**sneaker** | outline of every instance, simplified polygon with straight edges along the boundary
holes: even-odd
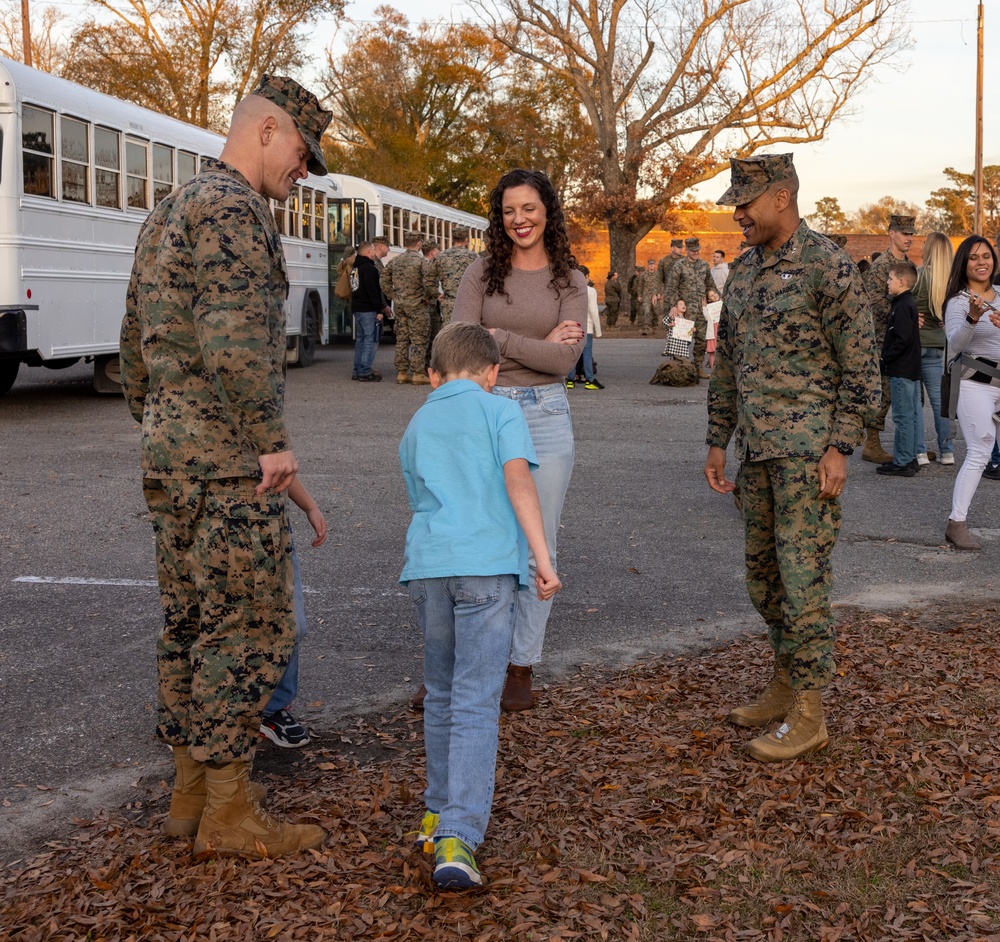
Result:
[[[427,853],[434,853],[435,847],[433,838],[438,826],[440,818],[439,814],[426,810],[422,819],[415,840],[417,850]]]
[[[605,388],[596,378],[585,382],[584,388],[589,390],[598,389],[603,389]]]
[[[989,464],[984,470],[982,476],[990,480],[1000,480],[1000,465]]]
[[[951,452],[945,452],[940,455],[940,463],[943,465],[954,465],[955,463],[954,454]]]
[[[272,713],[265,713],[262,718],[260,729],[260,735],[269,739],[278,746],[284,748],[299,748],[310,742],[310,737],[304,726],[294,719],[286,708]]]
[[[929,458],[928,453],[924,452],[925,453],[917,453],[916,460],[919,466],[924,466],[929,464],[931,459]]]
[[[358,375],[357,380],[361,382],[380,382],[382,378],[381,374],[373,370],[369,375]]]
[[[434,841],[435,865],[432,879],[438,888],[446,890],[466,889],[476,886],[482,885],[482,879],[471,850],[461,839],[454,837],[443,837]]]
[[[565,383],[567,389],[571,389],[575,388],[575,380],[567,379]]]
[[[904,465],[899,465],[894,462],[888,462],[878,466],[875,471],[881,475],[893,476],[912,477],[916,475],[918,466],[916,460]]]

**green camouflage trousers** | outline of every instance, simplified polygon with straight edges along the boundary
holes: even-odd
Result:
[[[885,421],[891,405],[891,388],[890,377],[883,375],[881,377],[881,404],[877,412],[866,415],[866,428],[872,428],[882,432],[885,427]]]
[[[409,311],[404,308],[397,302],[394,306],[395,366],[397,373],[405,373],[422,374],[426,372],[426,355],[430,334],[430,320],[427,305],[423,304]]]
[[[257,481],[247,478],[212,480],[144,480],[144,490],[156,538],[157,564],[164,626],[157,643],[158,695],[158,738],[171,745],[189,744],[193,760],[222,762],[250,760],[258,740],[261,714],[288,661],[295,639],[291,546],[284,494],[254,495]]]
[[[838,499],[819,500],[818,457],[799,457],[742,463],[737,482],[742,501],[745,529],[746,583],[752,603],[768,625],[769,641],[778,663],[788,670],[792,686],[801,689],[822,689],[831,682],[835,669],[834,652],[835,628],[831,606],[832,556],[841,520],[841,507]]]

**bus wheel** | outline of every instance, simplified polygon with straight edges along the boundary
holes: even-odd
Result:
[[[97,356],[94,360],[94,371],[93,386],[96,392],[103,394],[122,394],[121,379],[121,367],[118,355]]]
[[[20,361],[15,359],[0,360],[0,395],[3,395],[10,391],[15,382],[19,371]]]
[[[318,319],[313,305],[310,302],[303,314],[302,332],[298,338],[298,357],[293,365],[302,368],[310,367],[315,361],[317,346],[316,336],[318,327]]]

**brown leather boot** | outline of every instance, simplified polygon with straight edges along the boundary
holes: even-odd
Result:
[[[827,744],[829,738],[825,724],[822,703],[822,690],[794,690],[794,698],[792,706],[781,725],[775,731],[761,736],[751,742],[748,747],[749,754],[760,761],[773,762],[793,759],[822,748]]]
[[[424,709],[424,702],[427,692],[426,686],[422,683],[419,689],[409,700],[409,705],[412,710],[421,711]]]
[[[206,803],[194,845],[194,853],[213,851],[221,855],[239,855],[255,858],[274,857],[320,846],[326,838],[326,831],[315,825],[300,825],[281,822],[262,809],[252,794],[249,779],[249,762],[230,762],[217,764],[205,763]]]
[[[504,687],[501,698],[501,708],[507,712],[517,712],[532,709],[534,705],[534,699],[532,689],[532,670],[530,666],[525,667],[509,664]]]
[[[397,384],[406,384],[410,383],[410,377],[408,372],[398,371],[396,380]]]
[[[889,453],[885,451],[881,443],[879,429],[869,428],[865,430],[867,434],[862,456],[863,460],[873,462],[879,464],[884,464],[893,460],[893,456]]]
[[[429,376],[425,373],[414,373],[411,382],[414,385],[429,385],[430,381]]]
[[[206,802],[205,765],[191,758],[187,746],[171,746],[175,762],[175,779],[168,816],[163,829],[168,836],[183,837],[192,837],[196,835]],[[250,788],[257,802],[262,803],[267,799],[267,787],[257,783],[251,783]]]
[[[965,521],[960,522],[949,519],[945,531],[946,541],[952,544],[956,550],[965,551],[980,551],[983,547],[972,536]]]
[[[777,720],[783,720],[791,708],[794,697],[792,688],[789,683],[787,669],[776,665],[773,676],[754,701],[731,710],[728,718],[730,722],[740,726],[753,728],[762,727]]]

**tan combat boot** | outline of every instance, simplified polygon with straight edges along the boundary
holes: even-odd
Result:
[[[517,712],[532,709],[534,705],[534,700],[532,688],[532,668],[509,664],[501,699],[501,708],[507,712]]]
[[[430,379],[426,373],[415,373],[412,378],[411,383],[414,385],[430,385]]]
[[[408,372],[398,371],[396,380],[397,384],[406,384],[410,383],[410,377]]]
[[[793,759],[822,748],[827,744],[829,738],[825,724],[822,703],[822,690],[795,690],[793,704],[781,726],[773,732],[761,736],[749,743],[748,752],[755,758],[766,763]]]
[[[983,546],[973,538],[965,521],[956,521],[949,519],[945,531],[946,541],[954,546],[955,550],[966,551],[981,551]]]
[[[190,758],[187,746],[171,746],[175,762],[175,778],[171,799],[170,808],[164,829],[167,836],[184,837],[196,836],[206,801],[205,764]],[[261,803],[265,801],[267,796],[267,786],[251,782],[251,790],[254,798]]]
[[[772,679],[754,701],[731,710],[728,720],[739,726],[755,728],[764,726],[777,720],[783,720],[791,708],[794,697],[793,690],[789,683],[787,669],[776,665]]]
[[[283,823],[263,810],[252,794],[249,779],[249,762],[231,762],[216,765],[205,763],[206,803],[194,845],[194,853],[213,851],[221,855],[241,855],[253,858],[273,857],[320,846],[326,838],[326,831],[315,825],[300,825]]]
[[[866,440],[862,454],[863,460],[873,462],[879,464],[884,464],[893,460],[893,456],[884,450],[880,440],[879,430],[872,428],[868,428]]]

